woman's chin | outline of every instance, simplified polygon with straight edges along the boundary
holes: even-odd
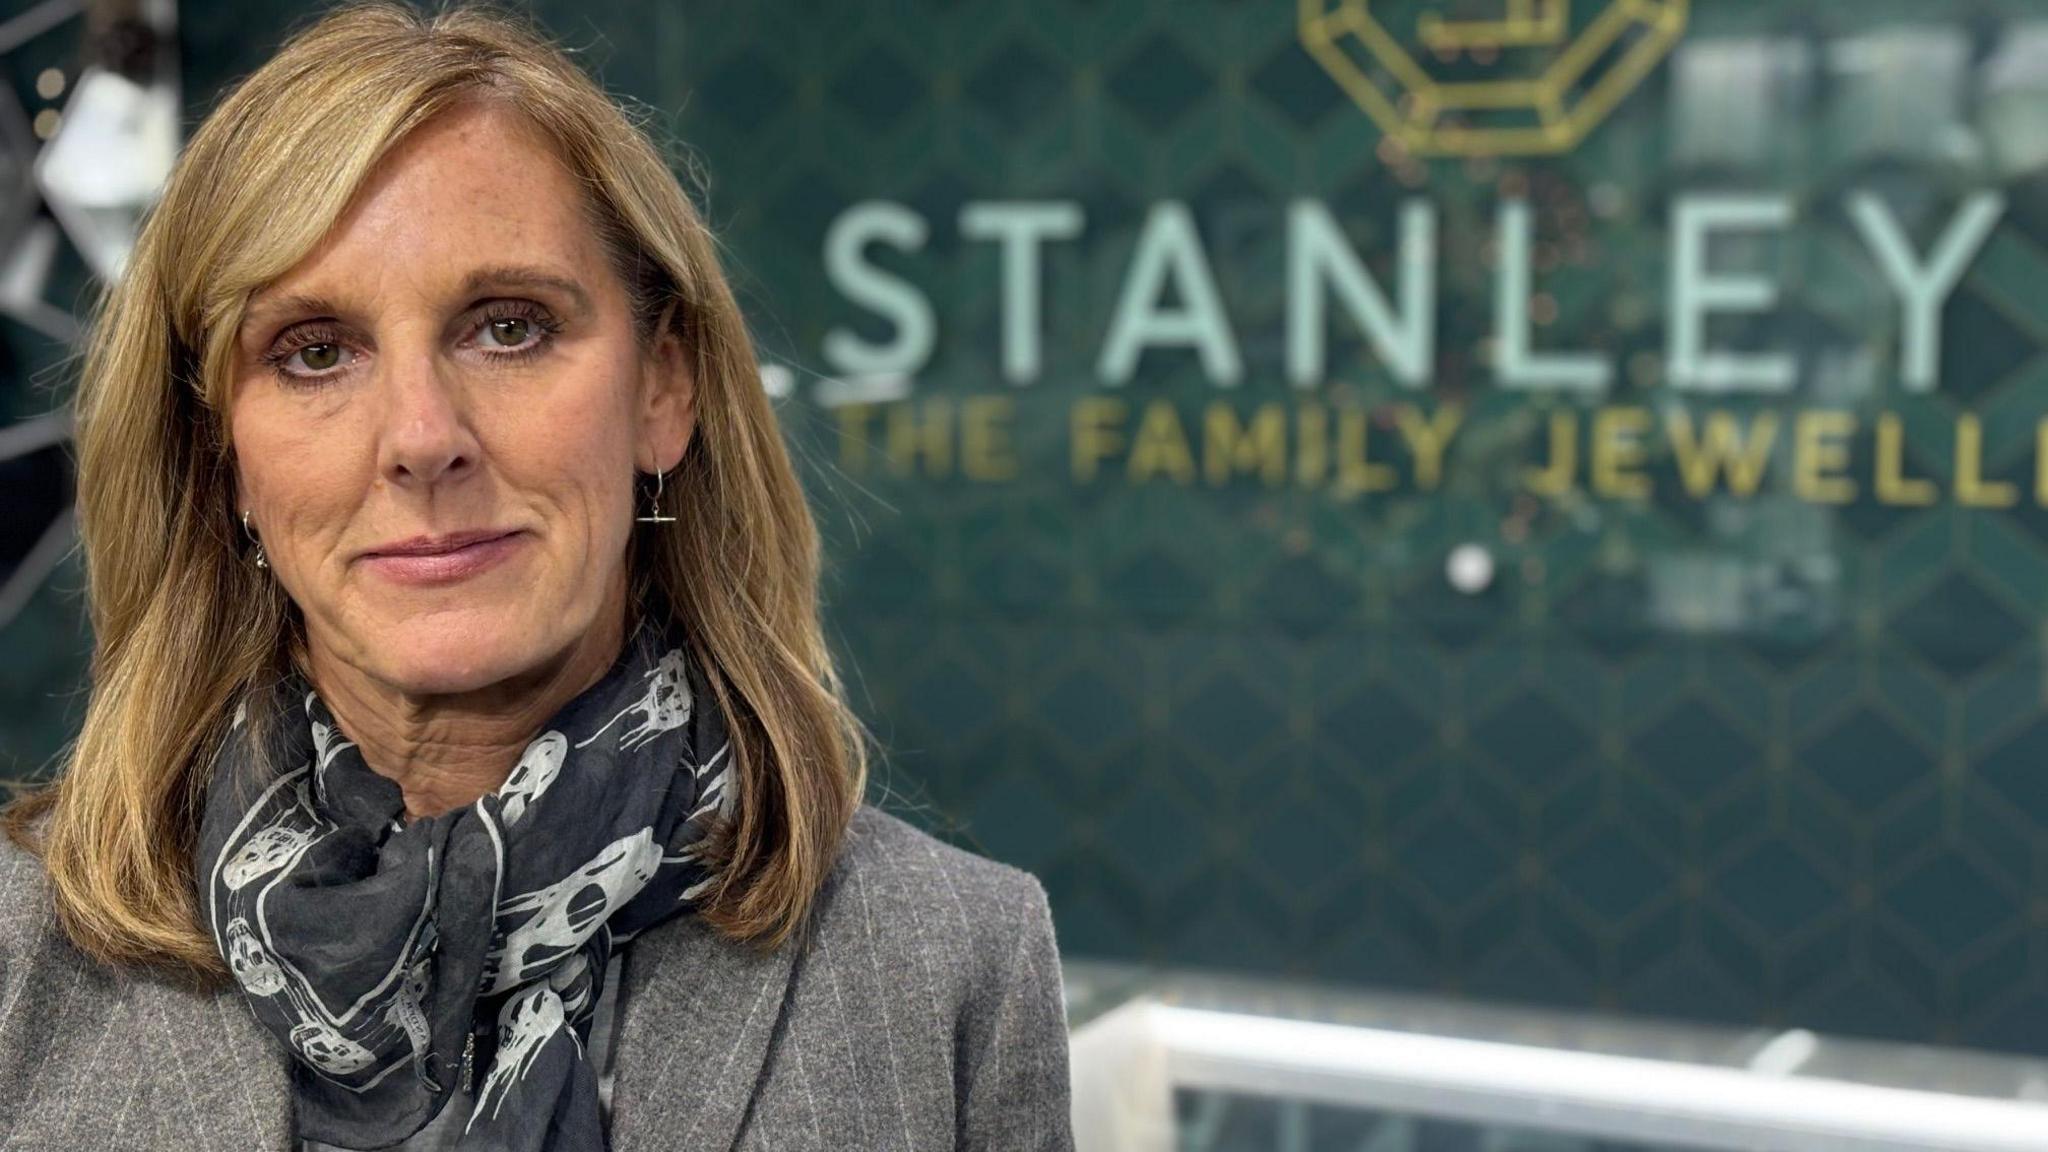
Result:
[[[481,610],[455,610],[408,622],[408,626],[389,630],[371,654],[371,665],[383,667],[387,681],[400,690],[414,695],[444,695],[476,691],[528,671],[547,657],[546,645],[524,635],[532,628],[528,613],[524,622]]]

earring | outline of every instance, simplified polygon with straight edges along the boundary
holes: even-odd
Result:
[[[249,510],[244,510],[241,516],[241,522],[246,535],[256,544],[253,560],[255,567],[261,570],[268,569],[267,559],[262,544],[250,527],[250,514]]]
[[[653,498],[650,515],[636,518],[636,522],[649,523],[659,523],[674,522],[674,517],[661,515],[659,506],[663,488],[663,473],[658,471],[656,475],[657,479],[657,491]]]

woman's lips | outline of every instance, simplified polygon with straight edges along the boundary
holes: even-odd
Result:
[[[398,583],[421,585],[453,583],[472,577],[496,565],[511,556],[523,542],[524,532],[515,532],[445,552],[423,555],[392,555],[374,554],[364,557],[363,561],[374,573]]]

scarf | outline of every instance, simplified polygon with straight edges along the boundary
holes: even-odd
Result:
[[[201,825],[197,874],[201,907],[216,942],[256,1016],[289,1049],[299,1135],[353,1149],[385,1148],[416,1132],[482,1070],[458,1148],[499,1152],[581,1152],[607,1149],[594,1068],[585,1047],[611,952],[650,926],[692,909],[713,878],[702,853],[714,821],[731,815],[727,726],[677,630],[648,615],[601,679],[563,706],[528,745],[501,787],[464,808],[407,823],[398,784],[371,770],[303,676],[288,675],[275,690],[269,752],[259,756],[242,703],[214,766]]]

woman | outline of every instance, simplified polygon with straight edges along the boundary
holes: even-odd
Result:
[[[570,62],[520,25],[474,9],[424,17],[384,4],[340,10],[295,37],[199,127],[97,320],[76,402],[80,521],[96,647],[89,711],[63,774],[11,808],[0,856],[0,1147],[590,1149],[1068,1147],[1067,1063],[1058,958],[1042,890],[1027,874],[951,849],[860,803],[865,755],[816,620],[817,540],[710,235],[647,138]]]

